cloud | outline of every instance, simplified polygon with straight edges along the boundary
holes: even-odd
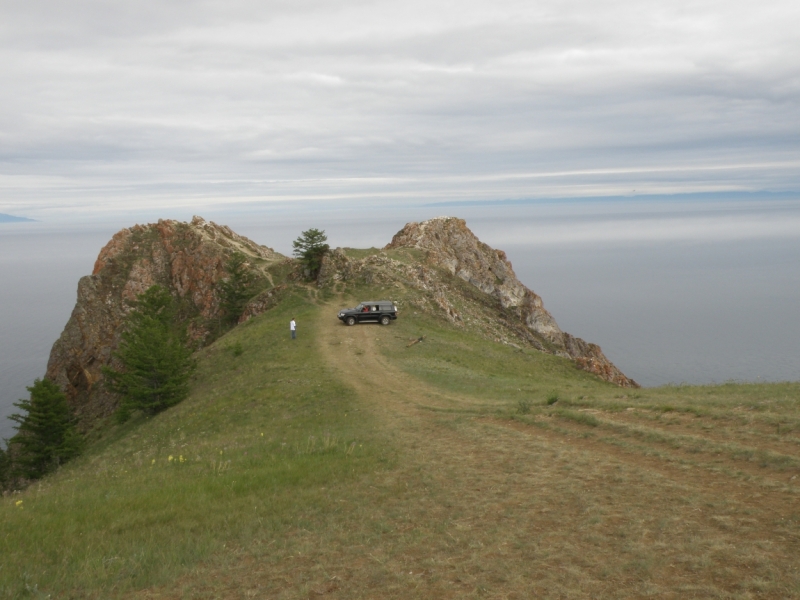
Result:
[[[795,32],[800,10],[794,2],[718,2],[549,1],[533,3],[465,0],[459,3],[360,1],[107,3],[34,1],[0,7],[0,210],[72,204],[77,197],[104,204],[160,206],[200,195],[224,203],[241,199],[361,196],[445,199],[627,193],[634,185],[641,190],[799,189],[796,169],[777,166],[797,160],[800,129],[800,41]],[[53,180],[64,182],[63,193],[54,191]],[[35,182],[22,192],[15,181]],[[319,181],[312,191],[307,184],[274,183]]]

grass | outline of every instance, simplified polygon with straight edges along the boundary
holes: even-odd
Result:
[[[601,381],[592,375],[576,368],[570,360],[528,349],[519,349],[500,343],[489,341],[473,333],[451,326],[448,322],[412,309],[392,325],[394,337],[380,348],[391,361],[408,374],[441,389],[479,399],[486,407],[518,406],[519,400],[537,404],[550,401],[554,393],[557,401],[559,394],[552,389],[561,389],[576,395],[617,392],[619,388]],[[424,335],[425,341],[406,348],[409,339],[416,339]]]
[[[0,500],[0,598],[251,598],[419,598],[638,597],[800,598],[800,581],[795,558],[800,552],[800,384],[735,384],[621,390],[575,368],[568,360],[487,340],[436,317],[403,306],[403,291],[363,286],[347,298],[297,287],[273,310],[233,330],[199,355],[200,367],[190,399],[161,415],[109,428],[84,457],[26,491]],[[335,318],[336,309],[366,297],[395,297],[401,304],[400,318],[391,325],[342,326]],[[288,317],[297,316],[298,340],[289,340]]]
[[[341,486],[388,465],[386,442],[372,436],[368,417],[350,418],[360,410],[356,398],[320,361],[312,339],[301,328],[315,308],[296,296],[270,314],[248,322],[202,352],[192,398],[153,419],[141,419],[111,431],[87,455],[22,494],[3,499],[0,512],[0,598],[17,598],[55,592],[58,597],[105,597],[172,580],[229,545],[248,545],[255,539],[279,536],[298,523],[312,521],[331,509],[331,500],[321,488]],[[289,340],[288,321],[293,314],[301,325],[298,341]],[[23,509],[14,505],[21,498]]]

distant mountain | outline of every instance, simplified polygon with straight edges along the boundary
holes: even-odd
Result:
[[[0,213],[0,223],[21,222],[31,222],[35,220],[23,217],[19,217],[2,213]]]

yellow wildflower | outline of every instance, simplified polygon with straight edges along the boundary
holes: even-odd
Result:
[[[185,462],[185,458],[181,455],[179,457],[179,462],[181,463]]]
[[[15,504],[16,506],[22,508],[23,500],[17,500]]]
[[[156,463],[156,459],[154,459],[156,458],[152,459],[151,464],[152,465],[154,465]]]
[[[170,462],[173,461],[173,457],[171,454],[168,458],[169,463]]]

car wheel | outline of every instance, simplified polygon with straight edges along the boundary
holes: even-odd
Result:
[[[349,326],[351,326],[355,324],[356,322],[355,318],[351,316],[346,319],[346,324]]]
[[[382,325],[389,325],[390,322],[390,318],[387,316],[383,316],[380,321]]]

